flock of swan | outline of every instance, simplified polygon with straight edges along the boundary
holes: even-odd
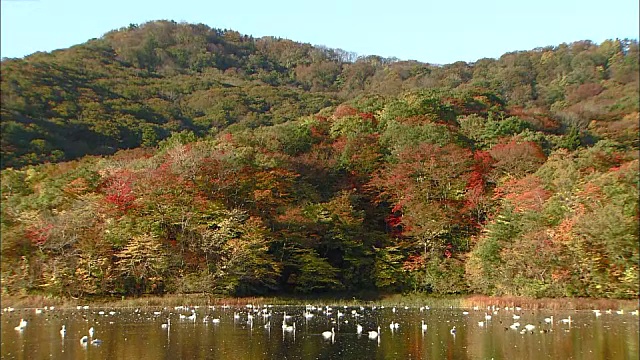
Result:
[[[359,307],[339,307],[306,305],[302,314],[292,315],[286,312],[280,313],[276,310],[275,315],[279,317],[282,313],[281,329],[284,337],[287,333],[295,335],[297,331],[296,318],[302,317],[306,323],[316,316],[325,319],[330,328],[320,333],[322,338],[334,342],[341,324],[355,324],[355,333],[359,336],[365,333],[368,339],[381,341],[381,327],[379,323],[365,331],[362,323],[371,322],[376,315],[385,310],[385,306]],[[176,306],[172,310],[168,308],[150,313],[146,313],[136,308],[133,313],[144,319],[150,320],[165,315],[167,320],[159,326],[164,330],[171,331],[171,317],[176,315],[179,322],[195,322],[200,318],[198,314],[204,313],[200,320],[206,324],[219,324],[222,318],[231,307],[227,305],[217,307],[213,306],[204,307],[194,306]],[[529,323],[522,325],[520,321],[523,314],[522,309],[518,307],[500,309],[495,306],[490,306],[485,309],[474,307],[472,311],[481,313],[481,320],[477,322],[478,326],[483,328],[494,322],[494,315],[503,314],[501,310],[514,312],[507,317],[514,321],[504,330],[516,330],[522,334],[533,333],[537,328],[541,334],[552,331],[554,324],[567,325],[570,329],[574,321],[571,316],[556,321],[552,315],[535,324]],[[249,304],[244,307],[233,308],[233,322],[244,324],[252,329],[254,322],[261,318],[263,322],[262,326],[267,330],[271,330],[271,318],[274,317],[273,305],[256,306]],[[102,340],[96,338],[96,330],[92,325],[80,339],[80,344],[86,347],[88,343],[97,346],[102,344]],[[116,317],[119,313],[113,310],[108,312],[101,310],[91,314],[106,317]],[[15,330],[21,333],[27,328],[28,322],[25,318],[21,318]],[[401,324],[393,320],[388,324],[391,334],[400,329]],[[419,327],[423,335],[427,332],[428,324],[422,318]],[[47,312],[53,311],[55,307],[46,307],[42,309],[35,309],[35,315],[43,314],[43,310]],[[68,332],[64,323],[59,331],[63,341]],[[624,310],[605,310],[605,314],[625,314]],[[431,309],[427,306],[421,306],[420,311],[420,316]],[[452,326],[449,331],[451,335],[455,337],[457,332],[456,326]],[[604,312],[600,310],[593,310],[594,316],[599,318]],[[89,310],[89,306],[78,306],[77,310],[82,312]],[[401,308],[392,307],[391,311],[394,317]],[[470,315],[470,311],[460,311],[459,315],[466,316]],[[14,312],[15,308],[4,308],[2,312]],[[638,317],[638,309],[627,313]],[[502,315],[500,323],[506,325]],[[409,310],[409,306],[403,309]]]

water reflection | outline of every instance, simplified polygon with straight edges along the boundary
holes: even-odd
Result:
[[[589,310],[559,313],[506,310],[477,310],[364,307],[325,307],[199,307],[132,309],[106,309],[50,310],[37,313],[32,309],[2,313],[1,354],[3,359],[214,359],[230,358],[239,359],[489,359],[637,359],[639,346],[638,316],[633,314],[595,314]]]

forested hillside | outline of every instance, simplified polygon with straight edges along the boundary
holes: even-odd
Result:
[[[440,65],[354,54],[271,37],[257,39],[227,30],[163,21],[123,28],[69,49],[2,61],[2,229],[2,293],[45,293],[69,296],[201,292],[232,295],[369,291],[542,296],[637,297],[639,280],[638,209],[638,91],[638,40],[608,40],[599,45],[586,41],[506,54],[499,58]]]

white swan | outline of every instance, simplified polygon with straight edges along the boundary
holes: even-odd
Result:
[[[21,318],[19,325],[14,328],[15,330],[20,331],[24,330],[24,327],[25,329],[27,325],[27,321],[22,318]]]
[[[421,328],[423,332],[427,330],[427,324],[424,323],[424,320],[422,320],[421,323]]]
[[[380,334],[380,326],[378,326],[377,329],[377,331],[371,330],[372,331],[368,331],[368,335],[369,339],[376,339]]]
[[[335,335],[334,327],[332,327],[331,331],[324,331],[322,334],[322,336],[326,339],[328,339]]]
[[[292,326],[287,326],[286,323],[285,324],[283,320],[283,331],[290,332],[291,332],[295,331],[296,327],[295,321]]]
[[[62,325],[62,327],[60,331],[61,336],[64,337],[66,334],[66,326],[64,325]]]
[[[363,329],[362,325],[358,324],[357,324],[356,328],[356,332],[357,334],[361,334],[363,330]]]
[[[167,323],[165,323],[161,324],[161,328],[164,329],[168,329],[170,326],[170,318],[168,318],[167,321]]]

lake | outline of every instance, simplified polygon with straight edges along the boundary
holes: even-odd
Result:
[[[3,359],[293,359],[612,359],[639,359],[639,327],[637,314],[602,311],[599,315],[591,311],[567,311],[557,312],[510,309],[440,309],[393,307],[328,307],[317,306],[229,307],[216,306],[157,308],[101,308],[97,306],[70,310],[52,310],[18,309],[1,312],[1,355]],[[369,331],[376,331],[379,325],[381,330],[378,336],[369,335]],[[102,344],[91,344],[92,339],[100,339]],[[64,337],[60,331],[64,324],[66,332]],[[21,318],[27,322],[20,330]],[[362,326],[362,334],[357,333],[358,325]],[[399,324],[391,330],[390,323]],[[85,335],[88,342],[80,343]],[[88,333],[93,326],[93,337]]]

